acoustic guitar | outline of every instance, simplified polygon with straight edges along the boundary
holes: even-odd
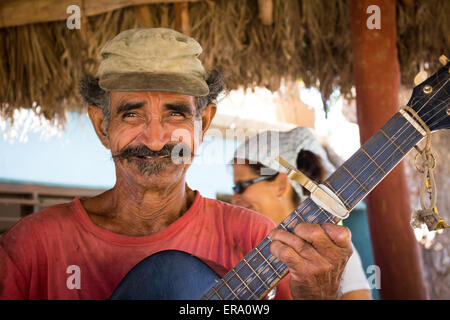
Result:
[[[110,299],[174,299],[239,300],[262,299],[270,292],[288,272],[287,266],[270,253],[270,239],[266,237],[229,272],[222,279],[203,262],[190,254],[176,250],[162,251],[148,257],[139,263],[125,276],[112,295]],[[450,105],[449,101],[450,83],[450,64],[445,57],[441,57],[441,61],[444,65],[439,71],[415,87],[406,108],[397,113],[352,156],[327,179],[320,187],[332,195],[346,212],[350,212],[405,156],[417,144],[431,131],[450,128]],[[330,222],[337,223],[342,219],[338,215],[330,213],[316,200],[310,197],[303,201],[277,228],[292,232],[296,225],[303,222],[318,223]]]

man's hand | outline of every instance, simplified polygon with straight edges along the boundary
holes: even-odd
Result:
[[[272,242],[270,249],[273,255],[286,264],[289,269],[290,275],[290,288],[293,299],[337,299],[339,287],[343,271],[348,260],[352,253],[351,236],[349,229],[329,223],[325,223],[321,225],[309,223],[301,223],[294,228],[294,233],[279,229],[272,230],[269,236]]]

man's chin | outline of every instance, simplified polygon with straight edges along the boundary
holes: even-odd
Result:
[[[130,159],[123,163],[123,168],[128,172],[127,176],[133,176],[136,183],[146,187],[162,187],[167,184],[171,184],[181,179],[187,169],[185,164],[176,164],[169,159],[160,159],[156,160],[148,159]]]
[[[151,179],[160,177],[169,168],[175,169],[173,168],[175,167],[174,163],[169,160],[165,159],[141,158],[133,158],[128,160],[127,167],[141,177],[145,179]]]

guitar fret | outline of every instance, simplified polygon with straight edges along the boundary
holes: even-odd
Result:
[[[323,184],[325,185],[333,191],[345,205],[347,209],[351,207],[344,197],[342,197],[338,191],[327,181],[326,180]]]
[[[216,284],[212,289],[216,292],[217,295],[223,299],[224,298],[220,296],[219,291],[221,289],[225,286],[224,285],[229,289],[236,298],[238,298],[234,292],[230,287],[226,281],[225,278],[222,278],[220,281],[220,285]]]
[[[361,148],[360,148],[369,159],[370,160],[375,164],[378,168],[379,169],[385,174],[387,174],[387,173],[373,158],[362,146]]]
[[[326,219],[332,220],[332,218],[328,212],[318,205],[317,206],[322,213],[328,218]]]
[[[369,192],[369,191],[363,184],[363,183],[358,180],[353,174],[354,173],[351,173],[349,169],[343,164],[341,167],[351,176],[353,180],[357,182],[364,190],[364,191]]]
[[[235,298],[239,300],[239,298],[233,290],[228,284],[226,280],[225,279],[225,278],[222,279],[223,285],[224,283],[227,287],[235,297]]]
[[[280,223],[279,227],[280,227],[285,230],[288,231],[286,227],[283,223]]]
[[[213,290],[215,295],[221,300],[225,300],[224,299],[219,293],[215,287],[212,287]]]
[[[270,288],[265,282],[254,269],[248,262],[245,258],[243,260],[246,264],[256,276],[262,283],[266,288],[266,289],[270,289]]]
[[[240,277],[239,272],[238,274],[235,270],[234,273],[239,279],[242,283],[244,285],[254,298],[258,299],[258,298],[255,294],[249,287],[244,280]]]
[[[255,249],[258,254],[260,255],[273,271],[277,276],[278,278],[282,278],[281,277],[274,267],[272,265],[261,252],[258,248],[257,246]]]
[[[297,210],[294,210],[295,215],[300,218],[303,222],[307,222],[306,221],[302,215],[297,212]]]
[[[389,141],[404,155],[405,155],[405,153],[389,136],[382,128],[379,131],[387,138],[388,138]]]

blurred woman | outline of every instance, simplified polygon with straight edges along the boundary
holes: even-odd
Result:
[[[334,171],[334,167],[329,162],[325,151],[309,129],[303,128],[296,128],[288,132],[282,132],[270,131],[259,134],[249,139],[236,150],[233,162],[234,192],[232,203],[259,212],[273,220],[276,225],[280,224],[310,193],[295,181],[288,178],[279,164],[274,158],[279,155],[317,183],[324,181],[328,175]],[[342,277],[340,289],[342,295],[340,299],[353,299],[358,300],[371,299],[370,287],[364,273],[359,255],[354,246],[353,253],[347,264]]]

